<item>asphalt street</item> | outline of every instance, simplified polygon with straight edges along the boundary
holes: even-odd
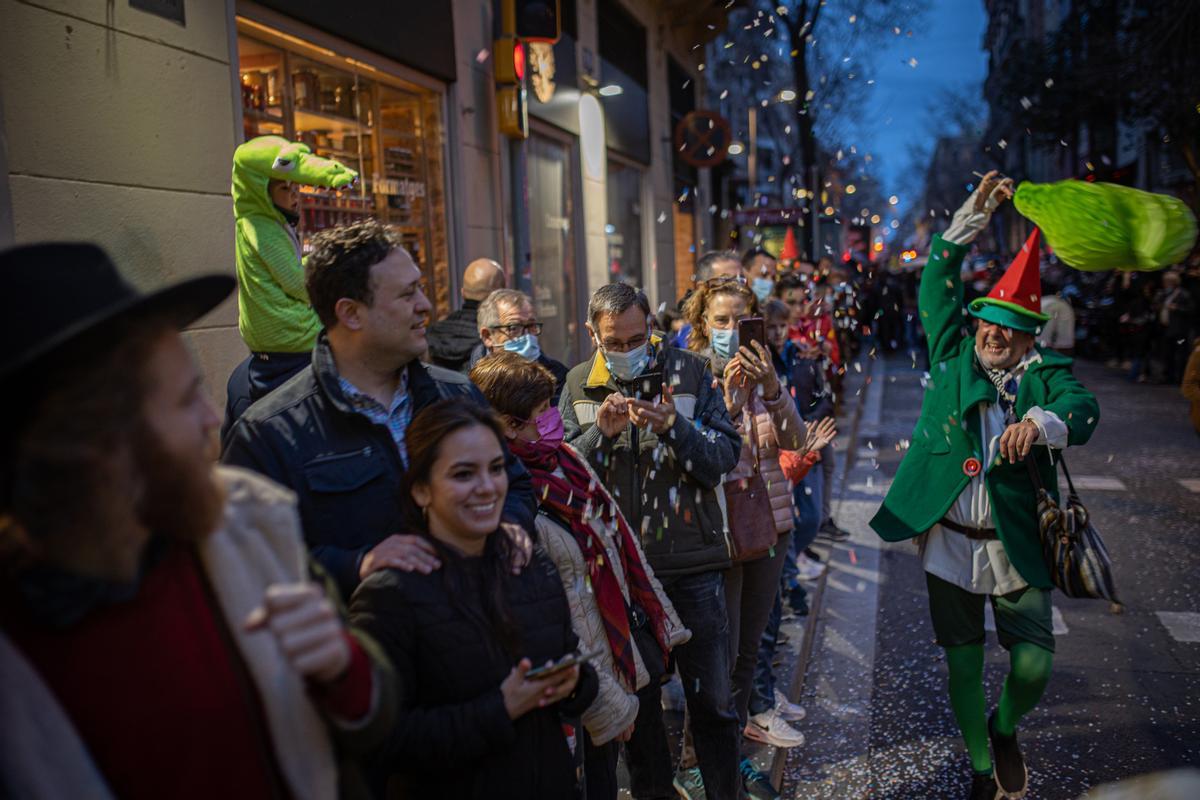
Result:
[[[1093,786],[1139,774],[1200,763],[1200,550],[1200,439],[1189,425],[1186,403],[1174,387],[1128,384],[1116,370],[1080,361],[1075,374],[1100,397],[1101,421],[1089,445],[1067,451],[1067,460],[1082,497],[1112,554],[1123,607],[1118,614],[1106,602],[1054,596],[1057,645],[1054,673],[1041,705],[1022,723],[1020,735],[1031,773],[1030,798],[1075,798]],[[789,752],[782,786],[786,797],[955,798],[967,795],[969,766],[947,701],[945,661],[933,640],[921,567],[912,544],[885,545],[865,527],[904,453],[921,405],[923,373],[903,356],[867,363],[871,384],[836,515],[854,536],[832,549],[831,568],[803,701],[810,708],[806,745]],[[1007,656],[989,632],[986,678],[989,701],[994,704],[1007,668]]]

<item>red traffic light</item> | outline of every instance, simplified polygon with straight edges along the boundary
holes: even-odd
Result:
[[[519,41],[514,43],[513,58],[513,67],[515,76],[518,82],[525,80],[526,68],[526,56],[523,44]]]

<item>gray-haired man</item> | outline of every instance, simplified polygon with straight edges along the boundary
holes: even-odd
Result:
[[[722,571],[731,564],[723,516],[715,490],[739,459],[742,440],[730,421],[721,391],[713,389],[713,377],[707,360],[693,353],[669,347],[651,334],[649,302],[641,292],[621,283],[601,287],[590,300],[587,327],[598,348],[595,356],[570,370],[559,406],[567,440],[589,461],[631,525],[639,531],[648,560],[693,638],[674,650],[688,704],[694,745],[708,797],[738,798],[740,730],[731,695],[728,615],[725,606]],[[656,683],[639,692],[640,708],[627,749],[634,798],[673,798],[671,762]],[[678,780],[695,783],[695,776],[680,776]]]
[[[539,339],[543,326],[536,315],[532,299],[525,293],[512,289],[499,289],[489,294],[479,307],[477,321],[481,343],[474,349],[463,371],[468,374],[478,361],[490,353],[505,350],[514,352],[530,361],[535,361],[553,372],[556,383],[555,394],[552,401],[557,404],[568,370],[565,365],[542,352]]]

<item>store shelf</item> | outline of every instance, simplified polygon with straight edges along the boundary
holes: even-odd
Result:
[[[348,133],[370,132],[371,128],[365,125],[361,125],[357,120],[328,113],[305,109],[295,108],[296,131],[337,131]]]

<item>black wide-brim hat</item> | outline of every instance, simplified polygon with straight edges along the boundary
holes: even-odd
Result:
[[[217,274],[203,275],[143,295],[123,279],[105,251],[91,243],[46,243],[21,246],[0,252],[0,381],[6,382],[67,347],[92,336],[102,336],[109,325],[136,315],[162,315],[182,328],[212,310],[231,294],[237,283],[231,276]]]

